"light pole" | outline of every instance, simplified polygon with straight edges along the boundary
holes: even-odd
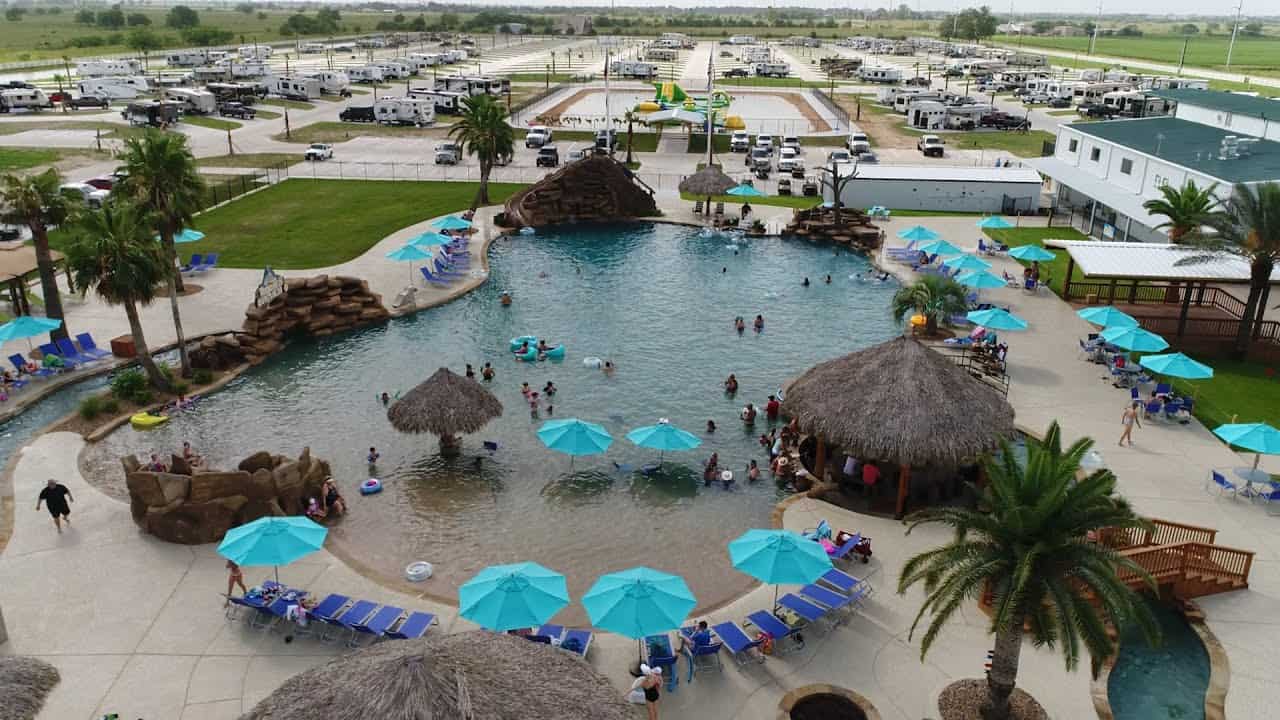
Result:
[[[1099,0],[1098,9],[1098,16],[1096,22],[1095,20],[1093,31],[1091,35],[1088,54],[1090,55],[1094,54],[1097,39],[1102,17],[1102,2]]]
[[[1239,27],[1243,3],[1243,0],[1239,0],[1236,8],[1236,14],[1228,50],[1225,67],[1229,71],[1231,63],[1234,44],[1236,40]]]

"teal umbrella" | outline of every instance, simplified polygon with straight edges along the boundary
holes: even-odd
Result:
[[[764,197],[765,194],[751,185],[743,184],[739,185],[729,189],[726,195],[748,197]]]
[[[436,232],[427,231],[407,241],[409,245],[420,247],[443,246],[451,244],[454,240],[450,237]]]
[[[1034,261],[1043,262],[1054,260],[1057,254],[1044,249],[1039,246],[1030,244],[1017,247],[1009,251],[1009,256],[1019,260],[1030,262]]]
[[[1161,355],[1145,355],[1140,360],[1140,365],[1156,373],[1187,379],[1205,379],[1212,378],[1214,373],[1212,368],[1181,353],[1173,353]]]
[[[917,248],[921,252],[931,255],[959,255],[965,251],[944,240],[937,240]]]
[[[472,223],[468,221],[455,216],[447,216],[433,223],[434,227],[445,230],[460,230],[472,228]]]
[[[1026,321],[1000,308],[993,308],[988,310],[972,311],[966,314],[966,318],[972,323],[989,329],[1005,331],[1024,330],[1028,326]]]
[[[1280,431],[1266,423],[1249,423],[1247,424],[1224,424],[1214,429],[1214,434],[1230,444],[1256,453],[1252,469],[1257,470],[1261,454],[1280,454]]]
[[[638,446],[660,451],[660,461],[662,452],[690,450],[701,446],[701,440],[692,434],[671,424],[666,419],[660,419],[657,424],[634,429],[626,435],[627,439]]]
[[[984,271],[991,267],[991,263],[985,261],[972,255],[966,254],[946,260],[943,264],[950,269],[960,271]]]
[[[991,273],[984,270],[965,273],[960,275],[956,279],[960,284],[980,290],[1001,287],[1005,286],[1005,281],[1001,278],[996,276]]]
[[[936,232],[929,229],[921,225],[915,225],[896,233],[897,237],[914,242],[921,241],[929,241],[939,239],[940,235]]]
[[[185,228],[174,235],[173,240],[175,244],[198,242],[204,238],[205,234],[199,231],[189,228]],[[155,239],[160,240],[160,236],[156,234]]]
[[[0,343],[23,338],[28,339],[29,351],[31,348],[30,338],[57,329],[63,325],[61,320],[30,316],[20,316],[0,326]]]
[[[1083,309],[1077,312],[1078,316],[1093,324],[1107,328],[1118,327],[1138,327],[1138,321],[1126,313],[1111,306],[1100,306]]]
[[[792,531],[751,529],[729,543],[729,552],[732,563],[735,568],[763,582],[775,585],[775,605],[777,596],[777,584],[806,584],[812,582],[832,568],[831,560],[823,546]]]
[[[1138,327],[1111,327],[1103,330],[1101,336],[1104,341],[1111,344],[1130,351],[1149,352],[1158,352],[1169,347],[1168,343],[1160,336]]]
[[[536,433],[547,448],[573,456],[598,454],[606,451],[613,441],[612,436],[600,425],[573,418],[546,421]]]
[[[413,279],[413,262],[430,260],[433,256],[418,246],[412,244],[408,244],[400,248],[387,254],[386,257],[398,262],[407,262],[410,264],[409,275],[409,283],[411,287],[414,284]]]
[[[638,640],[650,635],[678,629],[697,602],[684,580],[680,577],[645,567],[637,567],[601,576],[581,600],[593,625],[598,628]]]
[[[501,632],[516,629],[537,627],[547,622],[570,602],[564,576],[533,562],[519,563],[486,567],[458,589],[461,616],[489,630]]]
[[[271,565],[276,567],[276,578],[278,582],[278,566],[286,565],[321,549],[327,534],[327,529],[306,517],[298,516],[267,516],[228,531],[218,547],[218,552],[223,556],[242,566],[260,566]]]
[[[999,216],[988,216],[977,222],[977,227],[987,229],[1006,229],[1016,227],[1011,223]]]

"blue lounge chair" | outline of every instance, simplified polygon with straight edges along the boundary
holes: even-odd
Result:
[[[261,629],[270,627],[279,618],[283,617],[289,604],[296,604],[308,594],[304,591],[288,588],[284,588],[281,592],[270,597],[271,601],[257,608],[257,612],[250,618],[250,626]]]
[[[97,358],[81,354],[75,347],[70,339],[63,338],[56,341],[55,343],[60,355],[66,359],[68,358],[81,365],[96,362]]]
[[[829,626],[834,624],[834,620],[828,616],[827,609],[793,594],[789,593],[778,598],[778,607],[785,608],[799,617],[807,624],[816,625],[825,621]],[[775,607],[775,614],[778,608]]]
[[[1159,397],[1169,397],[1172,393],[1172,389],[1170,383],[1158,383],[1155,389],[1155,394]]]
[[[442,285],[446,286],[451,284],[447,279],[433,275],[429,269],[425,265],[420,268],[420,271],[423,276],[429,283],[437,285]]]
[[[724,622],[711,627],[724,646],[728,648],[735,662],[742,665],[749,661],[763,663],[765,658],[760,652],[751,652],[761,645],[761,640],[750,638],[738,624],[733,622]]]
[[[25,370],[26,362],[19,353],[9,356],[9,360],[19,376],[24,375],[30,375],[36,377],[46,378],[57,373],[54,370],[40,367],[33,371]]]
[[[1175,421],[1178,419],[1178,415],[1184,408],[1183,401],[1181,399],[1164,403],[1163,413],[1166,420]]]
[[[804,649],[803,642],[795,638],[795,629],[784,623],[771,613],[764,611],[758,611],[748,615],[747,619],[762,631],[772,636],[774,643],[774,653],[780,655]],[[785,639],[791,641],[784,644]]]
[[[415,639],[424,636],[436,621],[436,616],[430,613],[415,611],[402,620],[395,629],[386,631],[387,638],[402,639]]]
[[[359,634],[367,635],[374,639],[382,637],[390,627],[398,621],[404,614],[404,610],[394,606],[384,606],[371,617],[361,622],[352,623],[351,628],[353,632],[348,644],[350,648],[359,646],[358,638]]]
[[[203,264],[203,255],[198,253],[193,253],[188,264],[180,266],[180,272],[184,274],[188,274],[193,272]]]
[[[548,623],[541,626],[537,629],[535,635],[542,636],[558,640],[564,635],[565,629],[563,626]]]
[[[873,590],[868,582],[843,571],[833,568],[822,575],[817,582],[825,584],[839,592],[852,596],[860,588],[864,588],[864,595],[871,596]]]
[[[235,619],[238,615],[239,608],[247,608],[253,612],[255,617],[257,612],[266,608],[268,603],[266,597],[262,595],[246,595],[242,597],[227,596],[228,604],[225,613],[226,619]],[[264,583],[264,588],[268,587]]]
[[[862,540],[860,533],[856,533],[845,542],[839,546],[832,552],[828,553],[831,561],[847,559],[855,546],[859,544]]]
[[[578,629],[567,629],[561,639],[560,648],[572,652],[586,659],[593,638],[593,633],[588,630]]]
[[[1210,471],[1209,479],[1205,485],[1206,492],[1217,490],[1216,491],[1219,495],[1228,493],[1235,497],[1238,491],[1238,486],[1225,478],[1222,474],[1216,471]]]
[[[379,606],[375,602],[359,600],[339,616],[331,620],[321,620],[330,625],[343,628],[348,631],[354,636],[355,631],[352,626],[369,618]],[[331,639],[327,633],[321,636],[322,640],[327,641]]]
[[[193,270],[194,272],[203,273],[216,268],[219,255],[216,253],[210,253],[206,258],[204,262]]]
[[[700,645],[692,643],[693,635],[696,631],[696,626],[687,626],[680,629],[681,635],[690,642],[685,645],[684,651],[689,665],[688,680],[691,681],[698,670],[709,670],[713,669],[719,671],[723,669],[719,654],[720,649],[724,646],[723,642],[718,640]]]
[[[435,275],[443,277],[464,277],[466,274],[451,268],[437,259],[433,264]]]
[[[79,344],[81,349],[80,353],[98,359],[104,359],[112,356],[111,352],[99,348],[89,333],[81,333],[76,336],[76,340]]]
[[[337,594],[330,594],[312,609],[309,614],[313,622],[319,622],[325,624],[336,624],[333,620],[340,612],[350,604],[351,600],[348,596]]]
[[[849,595],[831,590],[818,584],[809,584],[800,589],[801,596],[813,602],[826,607],[830,611],[836,611],[848,608],[854,602]]]
[[[43,355],[53,355],[59,357],[63,362],[66,369],[75,369],[79,364],[72,358],[64,357],[62,353],[57,349],[53,343],[46,343],[38,346]]]

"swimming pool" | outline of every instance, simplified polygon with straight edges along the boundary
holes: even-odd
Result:
[[[564,227],[495,241],[490,251],[491,281],[447,305],[387,324],[319,342],[301,340],[156,431],[119,430],[85,454],[92,472],[122,486],[119,454],[171,451],[187,438],[221,468],[260,448],[293,456],[305,445],[331,463],[352,509],[329,533],[336,550],[387,582],[398,582],[405,564],[422,558],[435,564],[436,577],[413,590],[454,599],[456,586],[489,564],[530,559],[564,572],[575,598],[601,573],[643,564],[684,575],[703,607],[728,600],[751,584],[729,566],[725,544],[747,528],[765,526],[782,492],[769,480],[747,486],[742,470],[753,457],[768,469],[757,439],[765,424],[748,431],[736,417],[745,401],[762,405],[775,388],[816,362],[885,340],[897,332],[886,311],[895,284],[855,281],[849,276],[868,269],[866,259],[843,250],[794,240],[705,237],[687,226],[643,223]],[[465,442],[461,458],[441,457],[434,436],[404,436],[389,428],[378,392],[405,392],[443,365],[461,373],[466,362],[478,369],[487,360],[498,370],[490,388],[505,406],[504,414]],[[522,381],[540,389],[550,379],[558,387],[553,418],[575,417],[603,424],[616,439],[607,454],[571,459],[544,448],[533,433],[549,414],[533,419],[519,391]],[[625,432],[663,417],[702,437],[705,445],[690,453],[666,453],[664,471],[648,477],[614,467],[641,465],[658,457],[625,441]],[[528,333],[567,344],[565,361],[521,364],[510,357],[508,339]],[[736,488],[702,487],[699,466],[713,451],[740,477]],[[383,454],[377,468],[386,488],[380,495],[361,497],[355,488],[366,476],[364,458],[370,445]],[[765,332],[735,333],[733,318],[765,315]],[[618,369],[611,378],[582,364],[585,356],[613,359]],[[726,397],[721,382],[735,372],[741,388],[736,397]],[[510,289],[516,302],[504,309],[497,297]],[[483,440],[499,444],[491,458],[480,446]],[[720,427],[712,436],[703,431],[709,418]]]
[[[1151,647],[1137,628],[1127,628],[1121,633],[1118,657],[1108,679],[1108,697],[1115,720],[1203,720],[1205,716],[1205,697],[1210,677],[1210,664],[1208,654],[1200,637],[1178,611],[1164,603],[1148,598],[1147,602],[1158,622],[1163,640],[1159,647]]]

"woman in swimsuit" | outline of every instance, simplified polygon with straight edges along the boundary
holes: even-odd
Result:
[[[628,696],[637,689],[643,691],[648,720],[657,720],[658,716],[657,706],[660,696],[660,689],[662,682],[661,668],[650,668],[646,665],[641,665],[642,675],[634,682],[631,691],[627,692]]]
[[[754,327],[755,331],[759,332],[764,329],[764,320],[762,316],[758,314],[754,321]]]

